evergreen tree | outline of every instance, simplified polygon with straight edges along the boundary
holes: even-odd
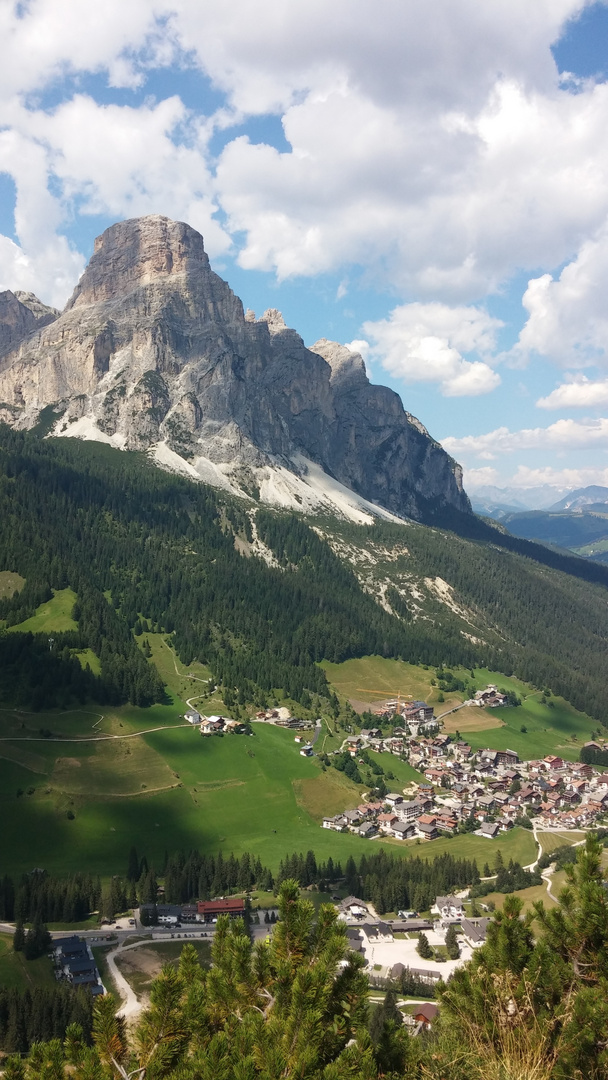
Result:
[[[14,952],[19,952],[23,951],[25,943],[25,932],[22,922],[18,922],[13,935],[12,944]]]
[[[417,947],[418,954],[424,959],[430,959],[435,955],[426,935],[422,932],[420,932]]]
[[[136,849],[133,845],[129,853],[126,877],[129,882],[137,882],[140,875],[140,865]]]
[[[458,944],[455,926],[451,923],[446,933],[445,941],[446,949],[449,958],[453,960],[460,958],[460,949]]]

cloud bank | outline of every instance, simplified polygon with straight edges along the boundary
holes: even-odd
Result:
[[[83,6],[74,0],[34,0],[2,7],[1,125],[11,138],[0,154],[0,165],[18,185],[17,239],[30,268],[43,286],[55,288],[44,254],[24,223],[33,208],[35,221],[45,215],[56,238],[72,214],[135,214],[153,207],[203,227],[212,254],[236,245],[243,268],[272,270],[281,278],[317,274],[355,263],[408,298],[466,305],[494,290],[518,267],[555,266],[583,252],[590,234],[604,226],[608,212],[607,86],[588,84],[573,95],[561,86],[550,48],[568,19],[584,8],[583,0],[497,0],[490,6],[471,0],[439,0],[432,7],[420,0],[391,0],[379,9],[368,0],[337,0],[330,11],[317,0],[293,0],[288,6],[260,0],[235,0],[228,9],[205,0],[135,0]],[[186,108],[178,98],[108,106],[81,91],[88,76],[99,77],[115,89],[146,87],[155,70],[198,70],[224,100],[207,114]],[[229,130],[253,116],[279,117],[289,146],[285,151]],[[71,269],[72,255],[56,242],[55,255],[63,279]],[[37,156],[36,179],[20,166],[20,152]],[[532,322],[521,348],[538,347],[539,335]],[[472,387],[490,382],[486,371],[467,372]],[[210,151],[210,136],[224,131],[223,149]],[[4,281],[13,266],[3,258],[0,267]]]

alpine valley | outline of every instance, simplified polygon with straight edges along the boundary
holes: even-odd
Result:
[[[364,722],[357,717],[398,691],[449,713],[485,682],[497,682],[525,701],[519,709],[457,711],[445,730],[464,729],[471,743],[496,745],[529,757],[550,751],[575,760],[583,741],[608,720],[603,669],[608,642],[607,567],[517,537],[473,514],[456,464],[389,390],[369,383],[361,357],[325,339],[309,350],[274,310],[256,320],[210,268],[200,235],[186,225],[155,216],[115,224],[97,240],[93,257],[62,314],[28,294],[5,292],[0,298],[0,620],[1,791],[11,869],[41,865],[57,872],[83,866],[114,875],[131,840],[158,865],[164,851],[194,847],[255,851],[274,869],[287,851],[306,846],[325,856],[366,846],[364,840],[318,829],[323,815],[349,808],[380,774],[325,768],[323,752],[340,749],[348,731]],[[300,757],[287,731],[255,725],[257,750],[244,753],[242,741],[202,740],[182,720],[189,708],[248,724],[259,710],[281,706],[306,725],[322,719],[322,739],[311,758]],[[384,753],[386,772],[403,782],[419,777],[404,759]],[[267,800],[272,795],[276,811],[269,830]],[[15,792],[28,792],[14,815]]]

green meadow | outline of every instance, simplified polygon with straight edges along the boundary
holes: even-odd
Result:
[[[35,987],[51,987],[56,985],[51,962],[47,956],[27,961],[22,952],[14,952],[12,948],[12,935],[0,934],[0,987],[19,990],[31,989]]]
[[[392,851],[433,857],[445,851],[486,861],[490,842],[478,837],[464,836],[425,845],[366,840],[321,829],[321,816],[358,804],[362,790],[332,769],[322,772],[317,761],[300,756],[291,732],[256,723],[253,736],[201,737],[196,730],[175,725],[131,739],[89,743],[48,740],[0,743],[0,812],[4,821],[2,871],[17,874],[39,866],[60,874],[85,868],[105,876],[124,871],[131,844],[159,866],[166,851],[196,847],[206,851],[253,852],[274,869],[287,853],[312,848],[320,860],[333,856],[335,860],[369,851],[371,843],[384,843]],[[503,854],[531,862],[535,853],[531,835],[516,829],[500,843]],[[117,710],[113,722],[128,731],[135,723]],[[46,715],[43,720],[59,730],[59,717]]]
[[[576,710],[561,698],[550,696],[543,705],[541,691],[513,677],[507,677],[498,672],[478,668],[473,670],[475,684],[479,690],[490,684],[515,692],[522,701],[521,706],[495,709],[463,708],[444,717],[444,730],[451,732],[459,731],[474,749],[487,747],[515,750],[523,760],[555,753],[569,760],[578,760],[580,748],[589,738],[597,725],[592,719]],[[465,695],[457,692],[446,693],[444,703],[438,702],[438,689],[431,684],[436,671],[372,655],[338,664],[322,663],[328,679],[339,695],[353,702],[356,706],[376,704],[398,691],[404,698],[418,698],[434,705],[437,715],[461,703]],[[454,667],[453,675],[470,679],[470,672]]]
[[[68,588],[63,590],[56,590],[50,600],[40,605],[35,614],[23,622],[8,628],[14,632],[48,633],[68,631],[77,629],[77,625],[72,618],[71,614],[76,600],[76,595],[72,589]]]
[[[15,592],[20,592],[25,583],[25,579],[15,572],[9,571],[0,571],[0,599],[11,598]]]
[[[353,834],[340,834],[320,828],[322,817],[357,805],[365,791],[332,768],[322,771],[318,760],[301,757],[293,733],[269,725],[253,724],[254,736],[203,737],[182,720],[188,699],[208,713],[223,710],[221,699],[209,692],[211,673],[202,665],[183,666],[162,634],[145,633],[138,639],[141,647],[147,639],[155,663],[167,685],[167,704],[150,708],[89,706],[64,712],[30,713],[9,708],[0,708],[0,810],[4,819],[1,871],[15,875],[39,865],[59,874],[85,868],[104,876],[123,872],[131,845],[159,866],[166,852],[194,847],[213,852],[251,852],[275,870],[285,854],[313,849],[319,860],[364,854],[372,843],[385,845],[391,852],[430,857],[446,852],[487,861],[491,842],[470,835],[424,844],[386,840],[365,841]],[[492,672],[476,671],[477,686],[493,681],[526,697],[521,709],[460,711],[447,719],[462,726],[472,746],[508,746],[529,757],[554,750],[574,758],[593,724],[562,702],[543,707],[533,689]],[[438,712],[459,703],[456,695],[439,704],[433,670],[377,657],[366,657],[339,665],[322,664],[338,695],[364,704],[398,693],[434,702]],[[49,633],[70,628],[75,594],[68,589],[58,592],[18,629]],[[504,855],[526,863],[534,860],[535,848],[531,834],[517,829],[499,841]],[[395,774],[388,786],[400,790],[421,776],[392,754],[378,756],[386,772]],[[87,651],[78,657],[94,669],[98,659]],[[339,747],[341,733],[325,742],[327,751]]]

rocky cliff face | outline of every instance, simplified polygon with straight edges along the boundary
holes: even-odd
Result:
[[[437,499],[463,510],[470,509],[458,467],[415,419],[404,411],[399,397],[388,389],[369,384],[362,359],[338,344],[321,339],[308,351],[296,332],[286,327],[279,312],[270,309],[258,321],[210,268],[201,235],[185,224],[154,215],[115,224],[96,241],[94,255],[61,316],[28,294],[0,293],[0,419],[20,427],[33,426],[43,408],[52,404],[60,416],[53,433],[101,439],[123,448],[151,450],[160,463],[183,470],[206,481],[303,509],[338,504],[365,515],[373,502],[393,514],[420,517],[425,498]]]

